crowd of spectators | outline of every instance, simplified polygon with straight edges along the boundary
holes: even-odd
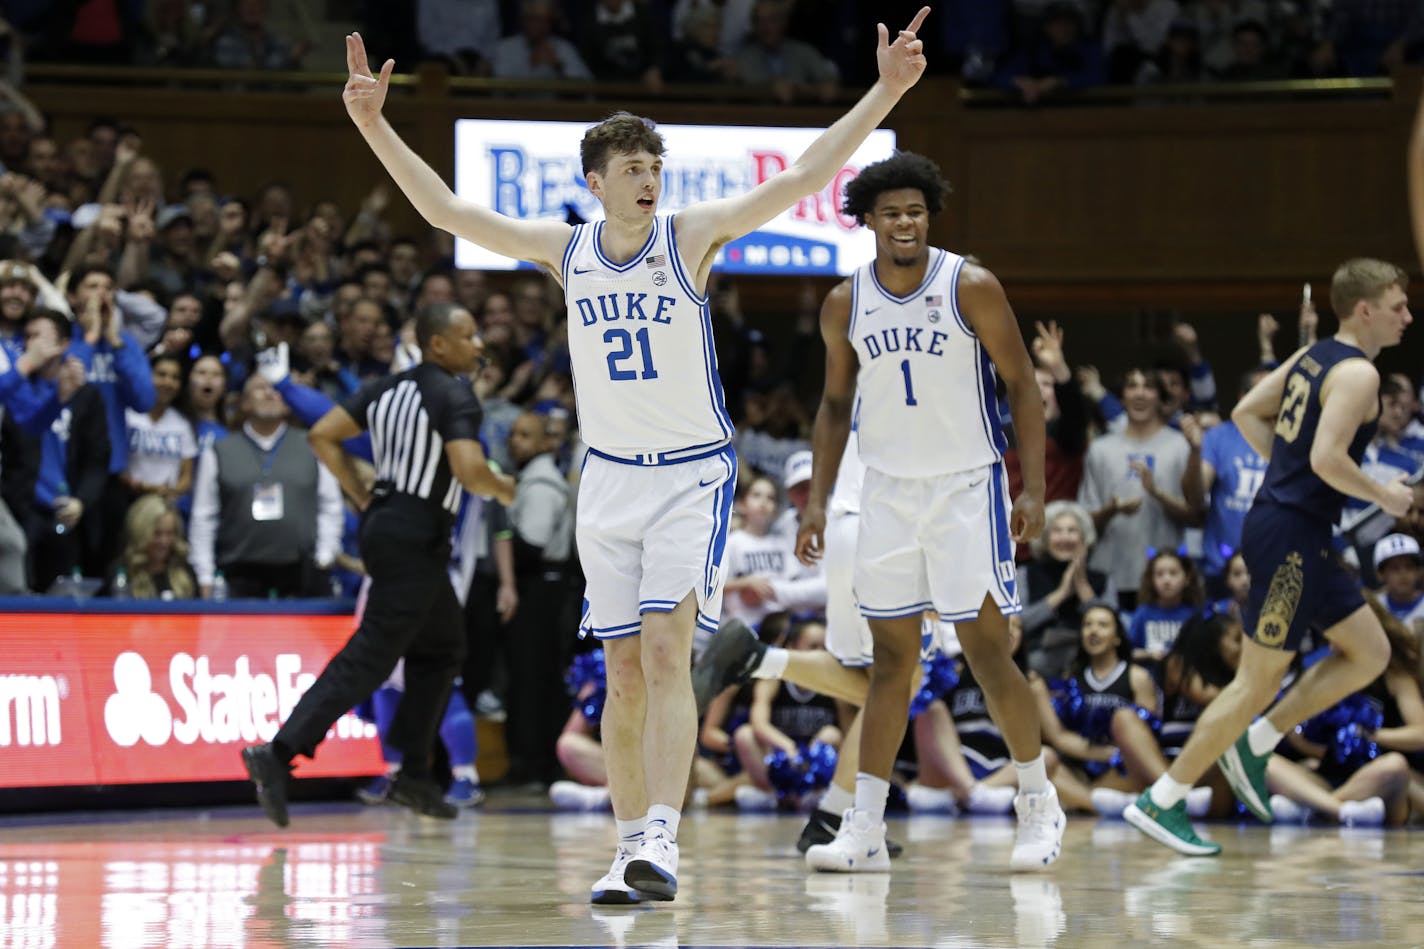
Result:
[[[482,434],[489,456],[521,477],[510,508],[487,505],[466,605],[472,645],[463,687],[478,712],[508,712],[511,756],[520,777],[547,783],[560,774],[562,671],[573,655],[582,583],[570,526],[581,453],[562,302],[556,283],[532,272],[503,276],[456,269],[447,233],[394,234],[383,184],[353,209],[273,183],[240,195],[205,170],[168,168],[123,121],[101,117],[73,141],[58,141],[13,87],[0,135],[0,594],[93,592],[141,598],[351,596],[360,580],[356,515],[296,430],[317,395],[329,403],[414,360],[412,316],[423,305],[455,301],[477,317],[488,360],[472,383],[486,410]],[[1158,714],[1174,709],[1179,726],[1219,687],[1250,580],[1237,553],[1242,521],[1264,467],[1228,420],[1213,370],[1191,324],[1177,323],[1168,342],[1173,356],[1130,369],[1111,390],[1092,366],[1069,362],[1070,339],[1052,323],[1037,326],[1031,342],[1048,422],[1049,525],[1041,542],[1020,551],[1023,661],[1046,682],[1110,658],[1095,652],[1104,640],[1155,678]],[[728,579],[728,610],[811,650],[825,581],[801,570],[789,552],[809,479],[810,415],[801,376],[814,363],[818,288],[805,284],[784,345],[772,348],[745,316],[736,284],[715,277],[710,292],[721,370],[744,468]],[[1424,621],[1424,518],[1415,511],[1380,542],[1345,530],[1340,546],[1404,632],[1386,694],[1418,679],[1417,627]],[[1414,379],[1387,377],[1379,432],[1364,468],[1382,481],[1424,466],[1424,424]],[[1371,761],[1424,747],[1424,721],[1385,722]],[[1275,363],[1279,324],[1263,315],[1256,326],[1261,365],[1239,384],[1244,387]],[[1094,744],[1066,738],[1059,752],[1112,756],[1106,732]],[[743,743],[752,759],[786,743],[765,730]],[[260,364],[283,343],[291,360],[275,377]],[[1308,303],[1298,315],[1302,342],[1315,337],[1316,315]],[[1149,754],[1134,781],[1159,767]],[[1390,700],[1413,715],[1424,704]],[[732,752],[734,730],[715,740]]]
[[[920,2],[792,0],[430,0],[396,4],[369,0],[346,14],[363,31],[374,62],[393,55],[402,70],[424,61],[443,61],[457,74],[509,79],[634,82],[660,93],[666,83],[741,83],[766,89],[776,100],[830,99],[843,87],[860,88],[875,78],[864,51],[877,21],[907,21]],[[1411,0],[941,0],[923,32],[931,71],[961,75],[968,83],[1014,90],[1027,102],[1094,85],[1377,76],[1424,56],[1424,9]],[[4,11],[30,58],[71,62],[195,66],[256,70],[301,69],[319,33],[316,5],[305,0],[93,0],[56,4],[13,0]]]

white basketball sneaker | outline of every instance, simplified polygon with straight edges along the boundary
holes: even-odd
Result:
[[[673,900],[677,892],[677,873],[679,853],[676,841],[663,830],[645,831],[642,842],[625,870],[625,882],[637,890],[642,898],[663,901]]]
[[[874,822],[867,812],[849,809],[844,814],[835,839],[831,843],[812,846],[806,852],[806,863],[811,869],[832,872],[888,872],[890,868],[889,856],[885,838],[886,826],[883,822]]]
[[[1018,816],[1018,827],[1016,839],[1011,855],[1011,869],[1015,871],[1043,870],[1058,859],[1067,819],[1059,803],[1056,790],[1050,783],[1044,792],[1033,794],[1020,792],[1013,803]]]
[[[639,892],[625,881],[626,868],[635,855],[636,849],[620,843],[609,871],[591,887],[591,903],[601,905],[626,905],[640,903]]]

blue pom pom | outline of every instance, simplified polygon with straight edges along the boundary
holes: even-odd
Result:
[[[607,693],[606,659],[602,648],[574,656],[565,677],[566,688],[574,700],[573,704],[593,728],[599,727]],[[594,687],[592,691],[580,699],[579,695],[591,683]]]
[[[794,755],[778,748],[769,753],[765,758],[770,783],[780,798],[787,799],[799,797],[822,789],[830,783],[837,761],[836,748],[821,742],[813,742],[809,746],[802,744]]]
[[[923,671],[920,688],[912,699],[910,710],[911,721],[924,712],[932,702],[958,685],[959,675],[954,660],[936,653],[933,657],[922,661]]]

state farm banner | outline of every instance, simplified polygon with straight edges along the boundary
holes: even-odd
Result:
[[[307,687],[352,633],[351,616],[259,614],[255,615],[6,613],[0,616],[0,788],[233,780],[246,778],[237,753],[246,744],[270,740]],[[334,726],[314,761],[299,759],[297,777],[377,775],[382,769],[374,727],[348,714]]]
[[[455,124],[455,191],[460,196],[510,217],[567,221],[571,211],[586,222],[603,218],[601,203],[587,188],[579,155],[580,140],[592,123],[463,119]],[[872,132],[825,189],[804,199],[756,231],[724,246],[716,257],[713,268],[728,273],[795,275],[846,275],[875,255],[873,235],[840,212],[843,188],[865,166],[894,154],[895,132],[883,129]],[[695,202],[743,194],[792,164],[824,129],[658,124],[666,146],[659,211],[675,212]],[[522,264],[460,239],[456,249],[456,266],[467,269],[514,269]]]

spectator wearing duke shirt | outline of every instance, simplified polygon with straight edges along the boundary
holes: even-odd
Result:
[[[1424,632],[1424,593],[1421,589],[1421,580],[1424,576],[1424,553],[1418,540],[1409,534],[1395,533],[1380,539],[1373,549],[1373,563],[1382,585],[1380,603],[1417,636]]]
[[[279,597],[329,595],[330,589],[322,572],[330,567],[339,552],[345,511],[338,482],[318,461],[302,437],[292,437],[287,424],[290,409],[270,383],[257,372],[244,383],[240,407],[246,420],[240,431],[208,448],[199,464],[189,534],[192,563],[204,596],[210,595],[214,573],[222,569],[233,597],[264,597],[274,590]]]
[[[1244,519],[1264,478],[1267,462],[1250,446],[1234,422],[1229,419],[1205,431],[1196,416],[1187,415],[1182,418],[1181,430],[1191,449],[1181,486],[1186,503],[1195,510],[1205,513],[1202,567],[1209,598],[1219,599],[1227,595],[1225,576],[1232,554],[1240,548]],[[1266,369],[1256,369],[1243,378],[1241,389],[1242,396],[1268,373]]]
[[[126,411],[128,467],[121,477],[135,499],[146,494],[156,494],[169,501],[185,494],[191,489],[194,460],[199,452],[193,424],[173,406],[184,387],[183,362],[175,355],[164,355],[153,359],[152,377],[156,398],[148,412]]]

